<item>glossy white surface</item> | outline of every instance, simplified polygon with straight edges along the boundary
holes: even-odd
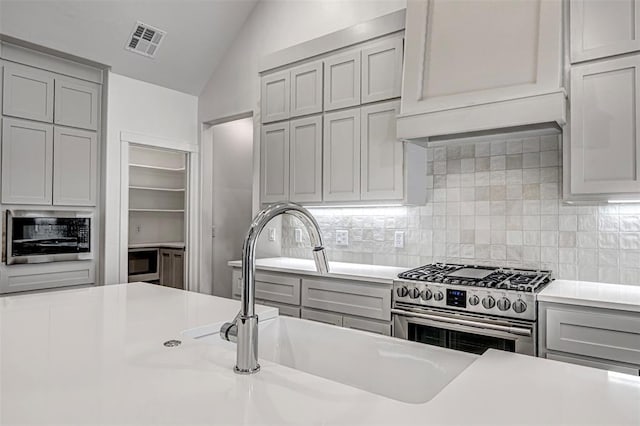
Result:
[[[235,351],[185,338],[178,348],[166,348],[162,344],[165,340],[181,337],[181,331],[230,318],[238,309],[238,302],[145,284],[129,284],[0,298],[0,424],[227,424],[233,425],[284,424],[363,424],[485,424],[498,425],[529,424],[565,424],[636,425],[640,423],[640,379],[574,365],[491,350],[474,362],[428,403],[406,404],[261,359],[262,370],[254,376],[238,376],[230,370],[235,361]],[[384,380],[378,371],[367,372]],[[271,311],[259,308],[262,316]]]
[[[285,366],[406,403],[424,403],[431,399],[475,360],[478,356],[470,354],[363,332],[297,318],[280,317],[260,323],[259,330],[259,357]],[[236,344],[221,340],[217,332],[204,335],[194,330],[184,334],[213,345],[226,346],[233,350]]]
[[[396,279],[398,274],[412,268],[383,266],[365,264],[361,264],[338,262],[329,262],[330,270],[327,277],[337,278],[341,278],[385,284],[391,285],[394,279]],[[299,273],[305,275],[315,275],[319,276],[315,268],[315,263],[310,259],[305,259],[282,257],[272,258],[258,259],[255,267],[259,270],[266,270],[278,272],[286,272]],[[228,265],[234,267],[241,267],[241,261],[230,261]]]
[[[551,283],[538,294],[538,301],[545,302],[551,302],[611,309],[640,312],[640,286],[566,280],[556,280]]]

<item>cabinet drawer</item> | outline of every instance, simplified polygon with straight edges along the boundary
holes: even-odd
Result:
[[[91,284],[95,283],[95,266],[93,261],[84,260],[83,261],[60,262],[24,265],[13,265],[5,267],[0,266],[0,293],[7,293],[36,290],[70,286]]]
[[[381,322],[369,320],[347,316],[343,316],[343,327],[375,333],[384,335],[391,336],[391,323]]]
[[[300,318],[301,312],[300,307],[287,305],[269,301],[261,300],[256,300],[256,303],[267,306],[273,307],[279,309],[279,316],[286,316],[291,317]]]
[[[637,376],[640,375],[640,368],[636,367],[629,367],[606,362],[599,360],[594,360],[565,354],[547,353],[546,356],[547,359],[595,368],[618,372]]]
[[[300,279],[285,275],[266,273],[256,273],[255,277],[256,293],[256,299],[267,301],[277,302],[292,305],[300,305]],[[240,270],[232,274],[234,285],[233,296],[241,296],[242,283]]]
[[[332,325],[341,326],[343,325],[343,317],[337,314],[328,312],[323,312],[312,310],[313,309],[301,308],[301,318],[324,323]]]
[[[610,360],[640,365],[640,316],[633,316],[625,314],[606,313],[599,311],[563,310],[552,308],[546,308],[546,345],[547,349]]]
[[[356,283],[339,280],[324,280],[302,279],[302,306],[376,319],[391,321],[391,288],[377,286],[365,283]]]

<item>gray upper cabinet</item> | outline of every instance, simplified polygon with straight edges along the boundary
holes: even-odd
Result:
[[[570,8],[570,55],[572,63],[584,61],[616,55],[640,50],[640,0],[573,0],[569,2]]]
[[[403,144],[396,139],[396,117],[400,111],[400,101],[394,101],[361,107],[361,181],[362,189],[361,200],[402,200],[404,191],[403,167],[404,163]]]
[[[54,106],[54,75],[48,72],[33,68],[14,64],[6,64],[4,68],[3,85],[3,114],[5,115],[52,123],[54,116],[53,110]]]
[[[362,103],[366,103],[399,97],[401,96],[402,74],[403,48],[403,41],[401,37],[387,40],[375,45],[362,50],[362,94],[361,92]]]
[[[52,204],[52,167],[53,145],[53,125],[15,119],[3,118],[2,128],[2,202],[8,204]]]
[[[290,71],[291,91],[290,116],[295,117],[318,113],[322,111],[322,106],[323,97],[322,93],[323,77],[323,62],[315,62],[295,68]]]
[[[571,194],[605,194],[640,193],[640,130],[637,125],[640,121],[640,53],[636,55],[574,66],[571,70],[571,153],[570,158]]]
[[[324,60],[324,109],[327,111],[359,105],[361,101],[361,50],[357,50],[338,55],[332,56]]]
[[[53,205],[83,206],[95,206],[97,197],[98,175],[98,149],[97,136],[95,132],[59,127],[55,127],[54,134],[53,167]]]
[[[360,133],[360,107],[348,110],[340,111],[325,114],[324,119],[323,146],[323,201],[352,201],[360,199],[360,168],[361,156]]]
[[[261,107],[262,123],[273,122],[290,118],[290,70],[283,71],[262,77],[261,82]]]
[[[296,202],[322,202],[322,115],[305,118],[290,121],[290,200]]]
[[[263,126],[261,136],[261,161],[260,174],[261,202],[274,202],[289,199],[289,157],[290,153],[289,128],[289,122],[282,122]]]
[[[55,83],[55,115],[54,120],[55,124],[92,130],[97,130],[98,126],[99,112],[99,100],[100,86],[94,83],[86,82],[79,80],[64,78],[56,78]]]

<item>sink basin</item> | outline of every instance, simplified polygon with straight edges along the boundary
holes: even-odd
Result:
[[[294,318],[279,317],[259,323],[259,359],[266,360],[386,397],[409,403],[424,403],[433,398],[450,382],[470,365],[479,356],[427,345],[345,328]],[[223,341],[216,331],[203,334],[204,328],[184,332],[186,336],[220,346],[228,346],[235,351],[235,343]]]

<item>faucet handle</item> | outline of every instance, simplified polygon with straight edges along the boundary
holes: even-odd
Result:
[[[237,328],[238,330],[237,324],[238,318],[241,316],[239,311],[231,322],[225,322],[222,326],[219,332],[221,338],[226,341],[237,342]]]

